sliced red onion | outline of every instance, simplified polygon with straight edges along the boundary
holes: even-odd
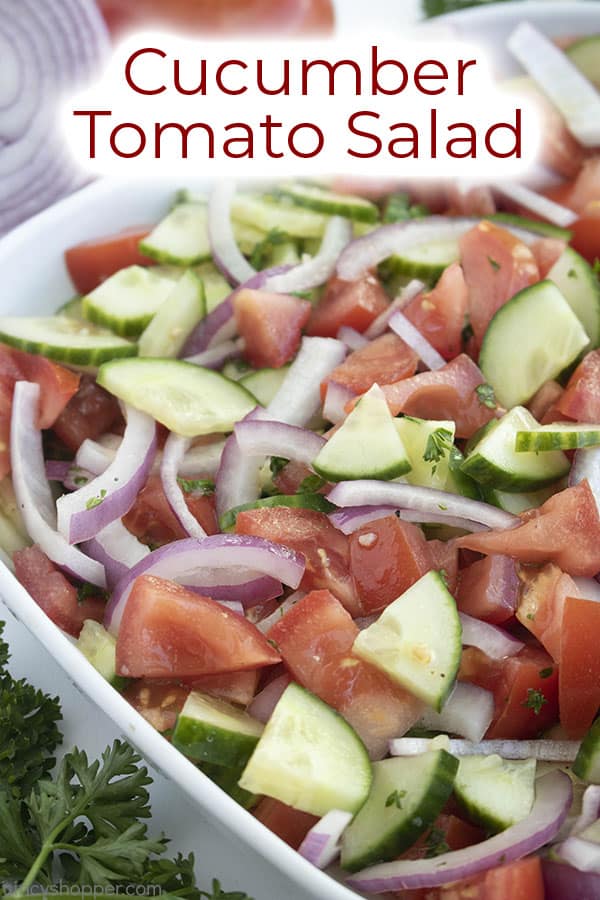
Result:
[[[567,863],[577,869],[584,872],[593,872],[600,875],[600,844],[587,840],[582,837],[572,836],[554,847],[554,852]]]
[[[218,600],[219,604],[225,608],[238,615],[245,617],[244,608],[243,604],[239,601],[235,600]]]
[[[427,707],[420,720],[420,724],[428,729],[460,735],[475,743],[481,741],[492,721],[494,716],[494,698],[491,692],[472,684],[458,681],[440,713]]]
[[[480,755],[498,755],[506,759],[525,759],[532,758],[542,761],[570,763],[574,761],[580,745],[578,741],[528,740],[490,740],[477,743],[465,740],[451,739],[448,744],[449,752],[457,756]],[[438,739],[401,738],[390,741],[390,753],[394,756],[414,756],[436,748]]]
[[[46,462],[45,467],[46,478],[50,481],[57,481],[64,482],[68,476],[72,465],[69,461],[63,461],[51,460]]]
[[[363,334],[348,326],[341,326],[336,336],[337,340],[342,341],[350,351],[360,350],[370,342]]]
[[[397,511],[400,518],[405,521],[419,523],[437,523],[456,528],[473,533],[488,530],[488,526],[478,522],[458,516],[454,516],[441,512],[430,512],[424,513],[418,510],[402,509]]]
[[[542,859],[542,869],[544,880],[544,894],[545,900],[598,900],[600,896],[600,874],[580,871],[566,864],[547,859]]]
[[[303,575],[305,566],[304,557],[282,546],[258,537],[229,534],[218,534],[201,540],[187,539],[174,542],[154,551],[132,568],[118,584],[106,609],[105,625],[113,634],[118,632],[121,618],[135,579],[141,575],[154,575],[183,584],[206,585],[211,570],[221,569],[225,575],[232,570],[237,572],[241,569],[266,575],[296,589]]]
[[[370,325],[364,333],[365,337],[370,340],[380,336],[387,330],[389,320],[396,311],[400,311],[425,289],[425,283],[415,279],[410,281],[402,290],[399,296],[393,300],[389,307],[380,314]]]
[[[105,527],[128,512],[148,477],[156,451],[156,426],[153,418],[125,404],[126,426],[123,439],[112,462],[105,471],[91,482],[72,493],[61,497],[57,502],[58,528],[71,544],[89,540]]]
[[[319,250],[315,257],[296,266],[286,273],[272,276],[265,283],[266,290],[282,293],[292,293],[305,291],[324,284],[334,272],[339,255],[352,238],[352,225],[350,221],[341,217],[334,216],[329,221]]]
[[[104,568],[98,561],[89,558],[78,549],[69,545],[62,534],[56,530],[56,509],[45,471],[41,432],[36,426],[40,390],[39,385],[27,382],[17,382],[14,390],[10,434],[12,473],[15,496],[29,536],[51,560],[76,578],[103,588],[107,587]]]
[[[518,517],[485,503],[427,487],[373,480],[357,480],[338,483],[330,492],[327,499],[339,507],[374,506],[394,506],[398,508],[405,508],[425,513],[443,513],[482,524],[494,529],[505,529],[515,527],[522,523]]]
[[[592,448],[580,449],[575,452],[568,480],[569,486],[573,486],[587,479],[599,509],[600,511],[600,447],[594,447]]]
[[[486,840],[463,849],[442,854],[433,858],[416,860],[399,860],[370,867],[352,876],[347,882],[360,891],[376,893],[433,887],[473,876],[482,871],[519,859],[536,851],[555,837],[567,816],[572,799],[572,788],[570,778],[561,771],[553,771],[537,779],[535,801],[530,814],[514,825]]]
[[[257,624],[259,630],[266,634],[272,626],[278,622],[300,599],[305,596],[305,592],[301,591],[296,591],[288,597],[268,616],[260,620]]]
[[[349,388],[334,381],[328,381],[323,408],[323,416],[326,420],[335,424],[343,421],[346,417],[346,412],[345,407],[356,395]]]
[[[184,361],[206,368],[217,370],[230,360],[239,357],[243,349],[242,344],[239,340],[230,340],[219,343],[193,356],[186,357]]]
[[[518,640],[504,630],[494,625],[487,623],[463,613],[459,613],[462,627],[462,639],[463,645],[476,647],[483,651],[486,655],[494,659],[501,659],[516,655],[524,647],[524,643]],[[474,741],[480,739],[469,738]]]
[[[393,506],[366,506],[348,507],[329,514],[329,518],[333,525],[345,534],[351,534],[368,523],[376,520],[396,513],[397,508]]]
[[[274,709],[285,690],[292,680],[289,675],[283,674],[269,683],[266,687],[255,696],[247,709],[248,714],[264,724],[270,719]]]
[[[181,584],[203,596],[208,596],[220,602],[240,603],[244,609],[248,609],[276,598],[282,594],[283,590],[281,582],[274,578],[245,570],[227,572],[228,584],[218,583],[225,580],[223,572],[205,573],[202,584],[188,584],[184,578]]]
[[[572,825],[570,834],[575,835],[579,834],[600,819],[600,786],[596,785],[589,785],[583,794],[581,812],[579,816]]]
[[[178,479],[178,474],[184,457],[191,445],[191,439],[171,433],[164,445],[160,472],[163,489],[170,507],[182,528],[189,536],[200,539],[206,536],[206,532],[190,511],[186,503],[182,489]]]
[[[326,443],[323,437],[307,429],[279,422],[254,420],[250,421],[246,420],[235,425],[234,431],[238,444],[244,454],[281,457],[290,459],[310,465]]]
[[[431,344],[401,311],[396,311],[391,317],[388,324],[391,329],[409,346],[415,351],[423,363],[432,371],[437,370],[446,365],[446,361]]]
[[[549,39],[528,22],[521,22],[510,35],[507,44],[508,49],[530,75],[562,115],[568,129],[583,147],[598,147],[600,143],[600,95],[592,83],[579,71],[566,54]]]
[[[341,851],[340,841],[343,833],[353,818],[353,814],[339,810],[331,810],[314,826],[309,831],[298,849],[299,854],[305,858],[319,869],[323,869],[330,865],[339,855]]]
[[[116,453],[115,449],[88,438],[82,442],[77,452],[75,459],[76,466],[93,473],[95,475],[101,475],[113,461]]]
[[[216,509],[219,517],[229,510],[246,503],[252,503],[260,497],[260,473],[265,461],[265,455],[261,453],[252,454],[243,451],[238,441],[235,430],[227,440],[224,447],[216,477]],[[253,422],[268,418],[268,414],[258,406],[244,418],[242,422]]]
[[[235,192],[235,183],[231,180],[223,180],[216,183],[210,194],[208,204],[208,233],[213,259],[225,278],[233,285],[245,282],[257,274],[255,269],[248,263],[238,246],[233,229],[231,214],[231,207]]]
[[[481,218],[469,217],[452,218],[440,216],[431,216],[423,219],[385,225],[351,242],[340,256],[337,268],[337,275],[343,280],[354,281],[376,267],[384,260],[394,254],[399,254],[418,246],[440,241],[457,240],[472,227],[480,222]],[[522,228],[506,226],[510,232],[528,244],[534,243],[540,236]]]
[[[514,182],[502,181],[493,182],[494,190],[537,215],[541,218],[561,228],[568,228],[577,220],[578,215],[568,208],[557,203],[527,187]]]
[[[184,458],[180,467],[179,474],[184,477],[204,476],[209,477],[215,477],[219,467],[226,442],[225,439],[213,441],[209,443],[203,443],[192,446]]]
[[[69,470],[66,477],[63,482],[65,489],[69,491],[75,491],[89,483],[95,478],[95,474],[85,469],[73,465]]]
[[[114,588],[121,579],[126,576],[129,570],[150,554],[150,549],[139,541],[134,535],[129,532],[120,519],[118,519],[108,525],[93,538],[82,545],[84,552],[104,565],[106,576],[107,585],[109,589]]]
[[[276,395],[267,408],[270,417],[279,421],[298,426],[306,427],[321,408],[320,385],[333,370],[345,360],[346,348],[342,342],[330,338],[304,337],[299,351]]]

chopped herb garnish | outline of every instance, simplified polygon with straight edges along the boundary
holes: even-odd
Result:
[[[317,493],[327,482],[321,476],[314,474],[306,477],[300,484],[296,493],[300,494],[307,493]]]
[[[439,503],[438,506],[438,508],[442,511],[447,511],[448,508],[446,504]]]
[[[527,619],[533,621],[535,621],[535,615],[531,613],[527,613],[526,616]]]
[[[432,858],[448,852],[451,849],[445,839],[445,833],[439,828],[433,827],[425,839],[425,858]]]
[[[495,272],[499,270],[501,267],[499,263],[494,259],[492,257],[488,256],[487,258],[490,264],[490,265]]]
[[[527,708],[532,709],[535,715],[539,715],[543,706],[548,703],[548,701],[542,692],[537,689],[529,688],[527,692],[527,699],[521,704]]]
[[[545,679],[551,677],[554,671],[554,668],[550,666],[541,670],[540,670],[539,674],[540,678]]]
[[[405,193],[398,193],[390,196],[387,202],[383,218],[384,223],[391,223],[424,217],[430,215],[430,211],[424,204],[411,204],[409,195]]]
[[[95,508],[102,504],[102,503],[106,497],[107,493],[106,489],[102,489],[99,495],[90,498],[86,503],[86,509],[90,510]]]
[[[463,344],[467,344],[474,334],[474,332],[470,321],[466,318],[465,324],[462,330],[461,335],[461,339]]]
[[[89,478],[87,476],[79,475],[80,476],[75,476],[73,479],[73,483],[77,486],[81,486],[85,485],[89,482]]]
[[[85,582],[77,586],[77,600],[79,604],[90,598],[97,598],[107,601],[109,596],[108,592],[92,584]]]
[[[291,241],[290,236],[278,228],[272,228],[266,235],[263,240],[256,244],[250,257],[250,265],[258,271],[265,269],[272,262],[272,254],[275,247]]]
[[[270,468],[271,476],[274,477],[278,475],[284,467],[288,464],[289,460],[281,457],[272,456],[270,460]]]
[[[215,489],[215,483],[209,480],[203,479],[190,480],[178,477],[177,480],[183,491],[185,494],[194,493],[204,495],[209,495],[214,493]]]
[[[402,809],[402,799],[406,796],[407,792],[406,790],[394,790],[386,799],[385,807],[387,808],[395,805],[398,809]]]
[[[451,431],[445,428],[438,428],[430,434],[428,438],[423,456],[423,461],[432,463],[432,473],[435,474],[439,463],[450,450],[453,444],[453,436]]]
[[[497,404],[494,389],[489,383],[484,383],[475,387],[475,393],[476,393],[480,404],[490,409],[497,409]]]
[[[570,270],[569,268],[567,275],[568,277],[573,279],[577,278],[577,273],[575,269],[571,268]]]

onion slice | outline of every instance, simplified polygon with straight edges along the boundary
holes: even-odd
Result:
[[[238,284],[248,280],[257,274],[255,269],[248,263],[238,246],[233,229],[231,217],[231,206],[235,191],[235,182],[228,180],[223,180],[216,183],[210,194],[208,204],[208,233],[213,259],[225,278],[232,284]]]
[[[490,740],[477,743],[465,740],[451,739],[448,743],[449,752],[457,756],[478,755],[497,755],[503,758],[516,760],[532,758],[542,761],[570,763],[574,761],[580,745],[579,741],[529,740]],[[438,739],[400,738],[390,741],[390,754],[396,756],[407,756],[418,755],[436,748]]]
[[[348,535],[353,533],[364,525],[376,520],[396,513],[397,508],[393,506],[374,505],[372,506],[366,505],[364,506],[349,507],[329,514],[329,518],[333,525],[339,530]]]
[[[269,683],[267,686],[254,697],[247,709],[248,714],[264,724],[269,720],[275,707],[291,680],[290,675],[284,674]]]
[[[494,625],[487,623],[463,613],[459,613],[462,627],[462,639],[463,645],[477,647],[488,656],[494,659],[501,659],[516,655],[524,647],[524,643],[513,637],[504,630]],[[481,740],[481,738],[475,739],[471,740]]]
[[[58,528],[71,544],[89,540],[108,525],[126,514],[134,503],[150,472],[156,451],[156,424],[152,418],[129,405],[125,405],[126,426],[123,438],[112,462],[105,471],[91,482],[71,494],[62,496],[57,502]]]
[[[570,209],[553,201],[523,185],[513,182],[499,181],[493,183],[494,190],[549,222],[561,228],[568,228],[577,220],[578,215]]]
[[[475,685],[464,682],[457,682],[440,713],[427,707],[420,720],[420,724],[428,729],[461,735],[471,741],[478,742],[482,740],[491,723],[494,716],[494,698],[491,692]]]
[[[84,552],[105,566],[107,587],[111,589],[139,562],[150,554],[150,549],[139,541],[134,535],[129,532],[119,518],[107,526],[93,538],[82,545]]]
[[[219,517],[229,510],[247,503],[252,503],[260,497],[260,473],[265,461],[264,454],[259,453],[253,454],[243,451],[238,441],[235,430],[227,440],[224,447],[216,477],[216,510]],[[243,423],[257,421],[264,418],[268,418],[267,414],[261,407],[256,407],[241,421],[236,428]]]
[[[553,848],[555,853],[566,862],[578,870],[585,872],[592,872],[600,874],[600,844],[590,841],[578,836],[571,836],[564,841]]]
[[[343,421],[346,417],[346,406],[356,396],[352,390],[334,381],[328,381],[326,389],[325,398],[323,406],[323,416],[326,420],[335,424]]]
[[[598,820],[600,817],[600,786],[596,785],[589,785],[586,789],[583,796],[582,801],[581,813],[572,825],[570,835],[576,835],[583,831]]]
[[[178,473],[185,455],[191,444],[191,439],[171,433],[164,445],[160,472],[162,484],[165,495],[171,509],[184,531],[191,537],[200,539],[206,536],[206,532],[190,511],[185,501],[183,492],[178,480]]]
[[[237,340],[230,340],[220,343],[192,356],[186,357],[185,361],[202,367],[216,370],[221,369],[224,364],[230,360],[239,357],[242,350],[241,340]]]
[[[425,289],[425,283],[415,279],[409,282],[402,290],[399,296],[394,299],[388,308],[381,313],[369,326],[364,333],[364,336],[370,340],[380,336],[386,331],[390,319],[395,312],[401,310]]]
[[[342,341],[350,351],[353,351],[361,349],[369,343],[369,340],[362,334],[349,326],[341,326],[338,331],[336,336],[337,340]]]
[[[374,480],[341,481],[328,495],[329,501],[340,507],[373,506],[393,506],[410,509],[424,513],[437,513],[441,512],[485,525],[490,528],[505,529],[516,527],[522,522],[518,517],[485,503],[431,488]]]
[[[480,872],[521,858],[536,851],[556,836],[567,816],[572,798],[572,788],[570,778],[561,771],[553,771],[537,779],[535,802],[529,815],[514,825],[486,840],[463,849],[442,854],[431,859],[411,860],[402,860],[376,865],[353,875],[347,882],[360,891],[376,893],[433,887],[473,876]]]
[[[271,418],[295,426],[307,426],[319,411],[321,407],[320,384],[333,370],[344,361],[346,354],[346,346],[341,342],[332,338],[304,337],[299,351],[276,395],[267,408],[267,412]]]
[[[22,381],[15,384],[13,399],[10,435],[13,485],[17,502],[29,536],[51,560],[76,578],[103,588],[107,587],[104,568],[100,563],[87,557],[78,549],[69,545],[62,534],[56,530],[56,509],[45,471],[41,432],[36,425],[38,413],[40,389],[37,384]]]
[[[432,371],[437,370],[446,365],[446,361],[431,344],[401,311],[395,311],[389,320],[389,328],[393,330],[397,335],[403,339],[405,343],[415,351],[423,363]]]
[[[339,255],[352,238],[352,225],[350,221],[342,217],[334,216],[329,221],[318,253],[311,259],[296,266],[286,273],[270,276],[264,286],[266,290],[281,293],[292,293],[309,290],[322,284],[328,280],[334,272]]]
[[[340,841],[343,833],[353,818],[353,814],[339,810],[331,810],[315,825],[308,832],[298,850],[299,854],[305,858],[319,869],[324,869],[334,861],[341,852]]]
[[[212,572],[221,569],[224,575],[233,571],[236,575],[241,570],[266,575],[295,589],[299,584],[305,569],[304,557],[282,546],[259,537],[229,534],[220,534],[207,537],[202,540],[186,539],[174,542],[154,551],[133,567],[118,584],[106,609],[105,622],[107,629],[114,634],[118,632],[121,619],[135,579],[141,575],[154,575],[186,585],[195,584],[201,586],[206,585]]]
[[[323,437],[307,429],[279,422],[271,421],[246,420],[237,424],[233,429],[239,446],[244,454],[282,457],[287,459],[291,459],[310,465],[327,442]]]

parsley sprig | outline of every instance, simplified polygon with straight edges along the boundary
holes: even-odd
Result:
[[[450,451],[453,445],[453,437],[452,432],[448,429],[441,427],[434,430],[428,437],[423,455],[423,461],[432,463],[432,474],[435,474],[439,463]]]

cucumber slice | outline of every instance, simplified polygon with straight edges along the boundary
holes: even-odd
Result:
[[[375,863],[393,859],[413,844],[432,824],[449,798],[452,791],[459,761],[443,749],[411,757],[387,759],[373,764],[373,784],[367,801],[343,834],[341,864],[343,868],[353,872]]]
[[[208,214],[206,205],[198,202],[184,202],[175,206],[167,215],[139,245],[141,253],[159,262],[181,266],[192,266],[211,259],[211,252],[207,226]]]
[[[261,405],[266,407],[273,399],[279,390],[288,373],[290,366],[286,365],[278,369],[267,368],[258,370],[242,376],[238,381],[248,390],[253,394]]]
[[[216,372],[180,360],[160,359],[136,359],[132,360],[119,360],[103,365],[98,372],[97,383],[108,391],[138,409],[149,414],[170,430],[187,437],[232,431],[235,424],[251,411],[256,405],[255,399],[246,389]]]
[[[194,268],[195,273],[203,282],[207,314],[211,312],[224,300],[231,294],[232,290],[230,285],[223,277],[220,272],[213,263],[209,262],[198,266]]]
[[[188,697],[178,717],[172,737],[173,744],[187,756],[196,761],[200,761],[228,767],[243,767],[251,756],[265,727],[260,722],[231,704],[193,690]]]
[[[74,365],[95,366],[114,358],[135,356],[137,352],[137,345],[117,336],[109,330],[62,315],[45,317],[0,317],[0,341],[25,351],[45,356],[56,361]]]
[[[248,792],[239,787],[238,782],[243,769],[240,767],[233,768],[207,763],[201,763],[197,767],[234,800],[245,809],[250,810],[257,804],[260,798],[256,795]]]
[[[560,239],[568,242],[572,237],[572,231],[546,222],[534,220],[515,214],[503,212],[498,212],[488,217],[490,221],[496,222],[501,225],[513,226],[519,228],[548,237]]]
[[[124,336],[138,336],[149,323],[162,304],[166,301],[174,286],[173,280],[155,274],[152,269],[138,266],[131,266],[114,274],[93,291],[82,299],[83,314],[88,320],[107,327]]]
[[[396,427],[408,454],[411,469],[405,476],[407,483],[439,489],[445,488],[448,477],[451,451],[454,447],[455,423],[451,421],[434,421],[405,416],[394,420]]]
[[[596,719],[583,739],[572,767],[573,773],[584,782],[594,784],[600,784],[600,719]]]
[[[545,452],[544,459],[548,451],[569,450],[600,445],[600,425],[596,424],[566,423],[553,423],[549,425],[540,426],[533,430],[517,431],[516,438],[516,450],[520,453],[526,451]]]
[[[203,283],[191,270],[186,272],[175,284],[167,298],[159,308],[153,318],[139,338],[138,345],[138,353],[140,357],[177,357],[189,335],[197,324],[206,314],[206,306]]]
[[[239,781],[240,786],[247,791],[273,797],[293,807],[320,817],[334,808],[354,813],[358,811],[368,796],[372,780],[372,769],[366,749],[358,736],[345,719],[317,697],[293,682],[287,687],[276,706],[250,760]]]
[[[77,642],[78,648],[95,669],[115,688],[120,691],[129,683],[129,679],[116,675],[116,639],[97,621],[86,619]]]
[[[448,464],[448,475],[444,489],[448,492],[478,500],[482,499],[479,485],[471,478],[462,471],[462,467],[464,460],[464,456],[456,446],[453,446],[450,452]]]
[[[0,548],[12,558],[12,554],[16,551],[31,545],[32,541],[29,537],[18,502],[15,495],[11,477],[7,475],[0,482]]]
[[[562,481],[549,487],[533,492],[515,493],[499,491],[494,488],[484,487],[482,491],[484,500],[489,503],[516,515],[531,509],[538,508],[558,490],[562,490]]]
[[[589,80],[600,90],[600,36],[594,35],[579,39],[569,46],[565,51],[570,60],[580,71]]]
[[[587,261],[571,248],[566,248],[549,272],[547,278],[555,283],[583,326],[589,338],[592,349],[600,344],[600,285],[594,271]]]
[[[244,377],[253,372],[252,368],[242,359],[232,359],[223,366],[221,371],[224,376],[231,380],[238,382]]]
[[[462,645],[462,630],[455,601],[438,572],[431,570],[387,607],[376,621],[357,636],[353,646],[353,653],[383,671],[386,675],[439,712],[452,689],[460,664]]]
[[[497,311],[490,323],[484,337],[479,360],[480,367],[486,379],[493,387],[499,403],[508,408],[526,403],[546,381],[553,379],[574,360],[589,343],[588,337],[582,325],[555,284],[546,280],[522,290]]]
[[[262,508],[284,507],[301,508],[326,513],[332,512],[336,507],[321,494],[315,493],[299,493],[292,495],[275,495],[263,498],[256,501],[243,504],[229,510],[220,517],[219,524],[222,532],[231,531],[234,527],[238,513],[251,509]]]
[[[80,296],[75,296],[70,300],[63,304],[57,311],[57,315],[62,316],[66,316],[81,321],[85,321],[85,318],[83,314],[82,299]]]
[[[568,458],[559,450],[539,456],[536,452],[523,453],[518,446],[518,435],[526,435],[539,433],[539,423],[526,408],[517,406],[504,415],[482,438],[467,456],[462,466],[463,472],[481,484],[492,486],[500,490],[519,492],[537,490],[551,484],[568,473],[570,466]],[[523,450],[532,448],[523,446]]]
[[[282,185],[278,189],[278,193],[291,199],[295,205],[333,216],[339,216],[358,221],[370,223],[376,223],[379,219],[379,210],[374,203],[358,196],[339,194],[317,186],[292,183]]]
[[[355,479],[389,479],[400,476],[410,471],[411,463],[380,386],[375,384],[360,400],[341,426],[327,442],[312,464],[312,468],[329,482]]]
[[[254,194],[240,194],[234,200],[232,206],[232,217],[236,222],[259,229],[266,234],[275,228],[295,238],[307,238],[322,237],[330,217],[298,206],[290,200]]]
[[[461,757],[454,787],[455,796],[470,819],[487,830],[494,833],[504,830],[522,820],[530,813],[534,803],[535,793],[536,759],[508,760],[496,755],[486,756],[473,755]]]
[[[380,265],[379,271],[383,280],[397,282],[398,279],[415,278],[421,279],[427,282],[435,282],[448,266],[459,259],[459,246],[458,241],[455,237],[436,241],[430,241],[425,244],[409,249],[401,255],[396,254],[391,256]]]

